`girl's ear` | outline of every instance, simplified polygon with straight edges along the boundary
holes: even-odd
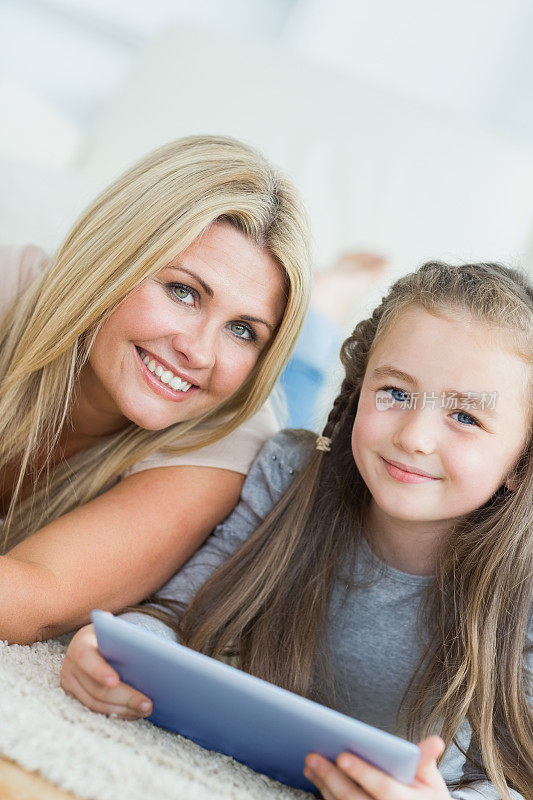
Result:
[[[518,477],[515,472],[512,472],[506,480],[504,484],[507,489],[512,492],[516,491],[519,485]]]

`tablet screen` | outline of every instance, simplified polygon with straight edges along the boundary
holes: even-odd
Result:
[[[333,761],[341,752],[351,751],[406,784],[412,783],[421,753],[416,745],[297,695],[181,645],[164,639],[105,612],[94,611],[92,617],[101,654],[117,671],[123,681],[150,697],[153,703],[153,713],[148,719],[157,725],[184,735],[206,748],[231,756],[254,769],[291,786],[315,793],[317,788],[303,776],[305,756],[313,750]]]

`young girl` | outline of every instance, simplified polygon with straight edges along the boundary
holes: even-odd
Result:
[[[224,137],[192,137],[164,146],[138,163],[102,193],[79,220],[48,264],[37,249],[10,249],[2,260],[3,290],[0,324],[0,518],[0,638],[24,644],[84,625],[94,605],[116,611],[153,593],[184,563],[237,502],[244,477],[262,443],[277,430],[272,412],[264,405],[288,357],[303,322],[310,285],[307,221],[295,188],[251,148]]]
[[[329,705],[366,722],[410,738],[424,736],[420,766],[413,786],[406,788],[350,754],[340,755],[335,765],[316,754],[308,755],[305,773],[327,800],[439,800],[453,798],[533,798],[533,723],[531,702],[533,550],[532,366],[533,360],[533,291],[520,273],[495,264],[468,264],[459,267],[430,263],[396,282],[370,318],[359,323],[340,351],[346,375],[321,437],[296,431],[279,433],[263,449],[246,480],[238,507],[145,610],[153,616],[129,611],[125,618],[217,658],[233,656],[243,670]],[[63,666],[62,686],[92,709],[129,717],[150,713],[150,700],[124,684],[98,653],[90,625],[74,635]]]

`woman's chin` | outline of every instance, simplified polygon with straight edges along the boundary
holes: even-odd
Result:
[[[139,427],[149,431],[161,431],[171,427],[176,424],[192,419],[196,414],[191,413],[178,416],[157,418],[152,415],[139,415],[134,418],[130,418],[132,422]]]
[[[209,408],[207,407],[200,407],[196,404],[180,403],[173,404],[170,408],[162,408],[159,403],[153,404],[149,403],[147,407],[138,405],[132,406],[122,407],[122,413],[132,422],[139,427],[151,431],[160,431],[179,423],[193,419],[201,414]]]
[[[189,415],[184,409],[182,413],[169,414],[165,409],[156,408],[142,408],[138,407],[127,407],[122,409],[125,416],[134,424],[143,429],[151,431],[160,431],[170,427],[175,424],[190,419],[195,415],[190,411]]]

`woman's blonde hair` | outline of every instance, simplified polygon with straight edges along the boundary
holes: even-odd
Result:
[[[4,524],[2,552],[55,518],[93,498],[126,469],[155,450],[182,452],[207,445],[227,435],[261,407],[273,388],[298,336],[307,307],[311,280],[308,225],[305,211],[295,187],[255,150],[229,137],[195,136],[175,141],[149,154],[105,189],[81,216],[39,278],[13,304],[0,322],[0,468],[17,464],[18,476],[12,500]],[[229,399],[195,419],[182,422],[161,431],[146,431],[133,423],[52,470],[46,460],[57,445],[61,431],[68,422],[72,398],[81,367],[86,361],[95,333],[124,297],[184,250],[217,219],[232,224],[273,257],[285,277],[286,305],[281,323],[248,378]],[[33,472],[34,487],[30,497],[20,501],[21,483],[28,472]]]
[[[486,325],[509,332],[515,351],[531,368],[533,361],[533,291],[525,275],[497,264],[467,264],[456,267],[433,261],[397,281],[369,319],[360,322],[340,348],[345,377],[322,434],[331,439],[331,453],[314,449],[315,436],[295,431],[295,446],[311,445],[309,458],[289,489],[244,546],[212,575],[186,608],[158,596],[152,599],[158,607],[141,609],[171,624],[184,644],[219,659],[233,655],[242,669],[293,691],[327,703],[334,703],[334,684],[326,647],[329,609],[333,588],[342,567],[352,562],[364,532],[370,493],[356,466],[351,449],[351,435],[366,367],[373,349],[403,311],[415,303],[434,315],[465,311]],[[481,757],[485,770],[503,798],[509,798],[508,784],[532,800],[533,748],[533,719],[527,696],[533,689],[523,662],[533,595],[533,446],[531,426],[514,468],[512,491],[504,483],[485,504],[458,521],[440,553],[437,572],[422,608],[421,619],[428,643],[405,694],[401,709],[410,738],[437,731],[449,745],[467,719],[479,749],[470,748],[467,758],[475,764]],[[532,401],[531,383],[525,403]],[[317,686],[330,688],[317,694]]]

